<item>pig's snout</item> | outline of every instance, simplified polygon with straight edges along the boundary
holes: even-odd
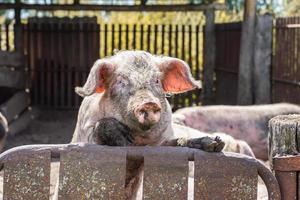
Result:
[[[161,106],[158,104],[154,102],[146,102],[148,103],[144,103],[139,106],[134,110],[134,114],[140,124],[144,126],[149,128],[153,125],[157,123],[160,119],[161,115]]]

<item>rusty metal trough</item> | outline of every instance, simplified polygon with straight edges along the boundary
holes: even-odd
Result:
[[[255,159],[238,154],[230,153],[209,153],[194,149],[178,147],[114,147],[86,144],[68,144],[64,145],[31,145],[14,148],[5,152],[0,155],[0,163],[4,170],[4,199],[49,199],[50,187],[50,165],[52,159],[60,158],[59,185],[59,199],[125,199],[125,189],[126,163],[127,159],[136,160],[144,160],[143,199],[187,199],[188,193],[188,176],[189,166],[188,161],[194,161],[194,199],[220,200],[225,199],[257,199],[257,189],[258,175],[262,178],[267,187],[269,199],[280,199],[280,193],[278,183],[270,171],[261,163]]]

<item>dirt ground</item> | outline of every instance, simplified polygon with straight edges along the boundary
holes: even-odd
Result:
[[[66,111],[44,110],[39,110],[35,108],[33,113],[35,113],[35,118],[27,129],[17,135],[8,137],[5,147],[5,150],[18,146],[22,145],[31,144],[58,144],[69,143],[72,137],[75,128],[77,116],[77,111]],[[51,164],[51,184],[50,193],[53,194],[56,183],[58,171],[59,171],[59,164],[60,163],[56,162]],[[259,181],[258,188],[258,199],[267,199],[267,192],[265,187],[261,181]],[[3,183],[3,171],[0,171],[0,200],[2,199]],[[193,199],[193,191],[189,189],[189,200]],[[189,184],[193,184],[193,179],[191,176],[189,179]]]
[[[64,111],[42,110],[35,108],[33,110],[34,115],[34,119],[28,128],[20,133],[16,135],[8,137],[5,146],[5,150],[18,146],[22,145],[31,144],[61,144],[70,142],[75,128],[77,116],[77,111]]]

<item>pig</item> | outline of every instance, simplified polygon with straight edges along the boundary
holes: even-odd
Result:
[[[0,111],[0,152],[3,149],[7,135],[8,131],[8,124],[6,119],[2,113]]]
[[[268,121],[272,118],[278,115],[291,114],[300,114],[300,107],[296,105],[285,103],[277,103],[279,104],[262,105],[240,106],[227,106],[223,105],[211,106],[203,106],[184,108],[177,110],[173,115],[173,121],[178,124],[184,125],[207,133],[218,132],[223,132],[234,137],[234,138],[243,140],[249,144],[257,158],[264,160],[268,160]]]
[[[75,92],[84,98],[79,110],[76,126],[71,143],[76,143],[80,142],[105,145],[124,146],[129,145],[136,146],[153,145],[151,146],[161,145],[182,146],[200,149],[211,152],[220,152],[226,144],[218,137],[205,136],[203,137],[193,133],[198,131],[172,123],[172,115],[171,108],[166,98],[166,94],[176,94],[199,88],[199,84],[192,76],[188,65],[183,61],[176,58],[161,56],[156,56],[144,51],[120,51],[113,56],[101,59],[95,62],[83,87],[76,87]],[[135,199],[141,180],[141,172],[143,167],[142,163],[138,166],[134,163],[129,163],[126,183],[127,199]]]
[[[165,96],[166,94],[175,93],[180,93],[199,88],[199,83],[192,78],[189,67],[184,61],[176,58],[155,56],[143,51],[120,51],[116,55],[96,61],[91,70],[87,80],[84,86],[75,88],[76,93],[84,98],[80,107],[76,126],[71,143],[81,142],[103,144],[102,140],[95,140],[95,133],[94,129],[99,121],[105,119],[110,119],[103,124],[106,124],[113,119],[118,123],[125,124],[130,131],[133,139],[132,145],[161,145],[167,141],[179,138],[180,134],[176,128],[177,124],[172,124],[172,115],[171,108]],[[225,146],[223,142],[216,142],[215,138],[211,138],[211,145],[218,147],[218,145]]]

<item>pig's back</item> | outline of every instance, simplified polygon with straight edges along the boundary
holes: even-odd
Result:
[[[267,159],[267,149],[268,121],[275,116],[285,114],[296,114],[300,113],[300,107],[296,105],[284,103],[279,104],[252,106],[213,106],[193,107],[181,109],[176,112],[173,117],[175,122],[179,122],[181,124],[198,130],[204,132],[223,132],[232,136],[237,139],[245,140],[251,146],[257,158],[263,159]]]

